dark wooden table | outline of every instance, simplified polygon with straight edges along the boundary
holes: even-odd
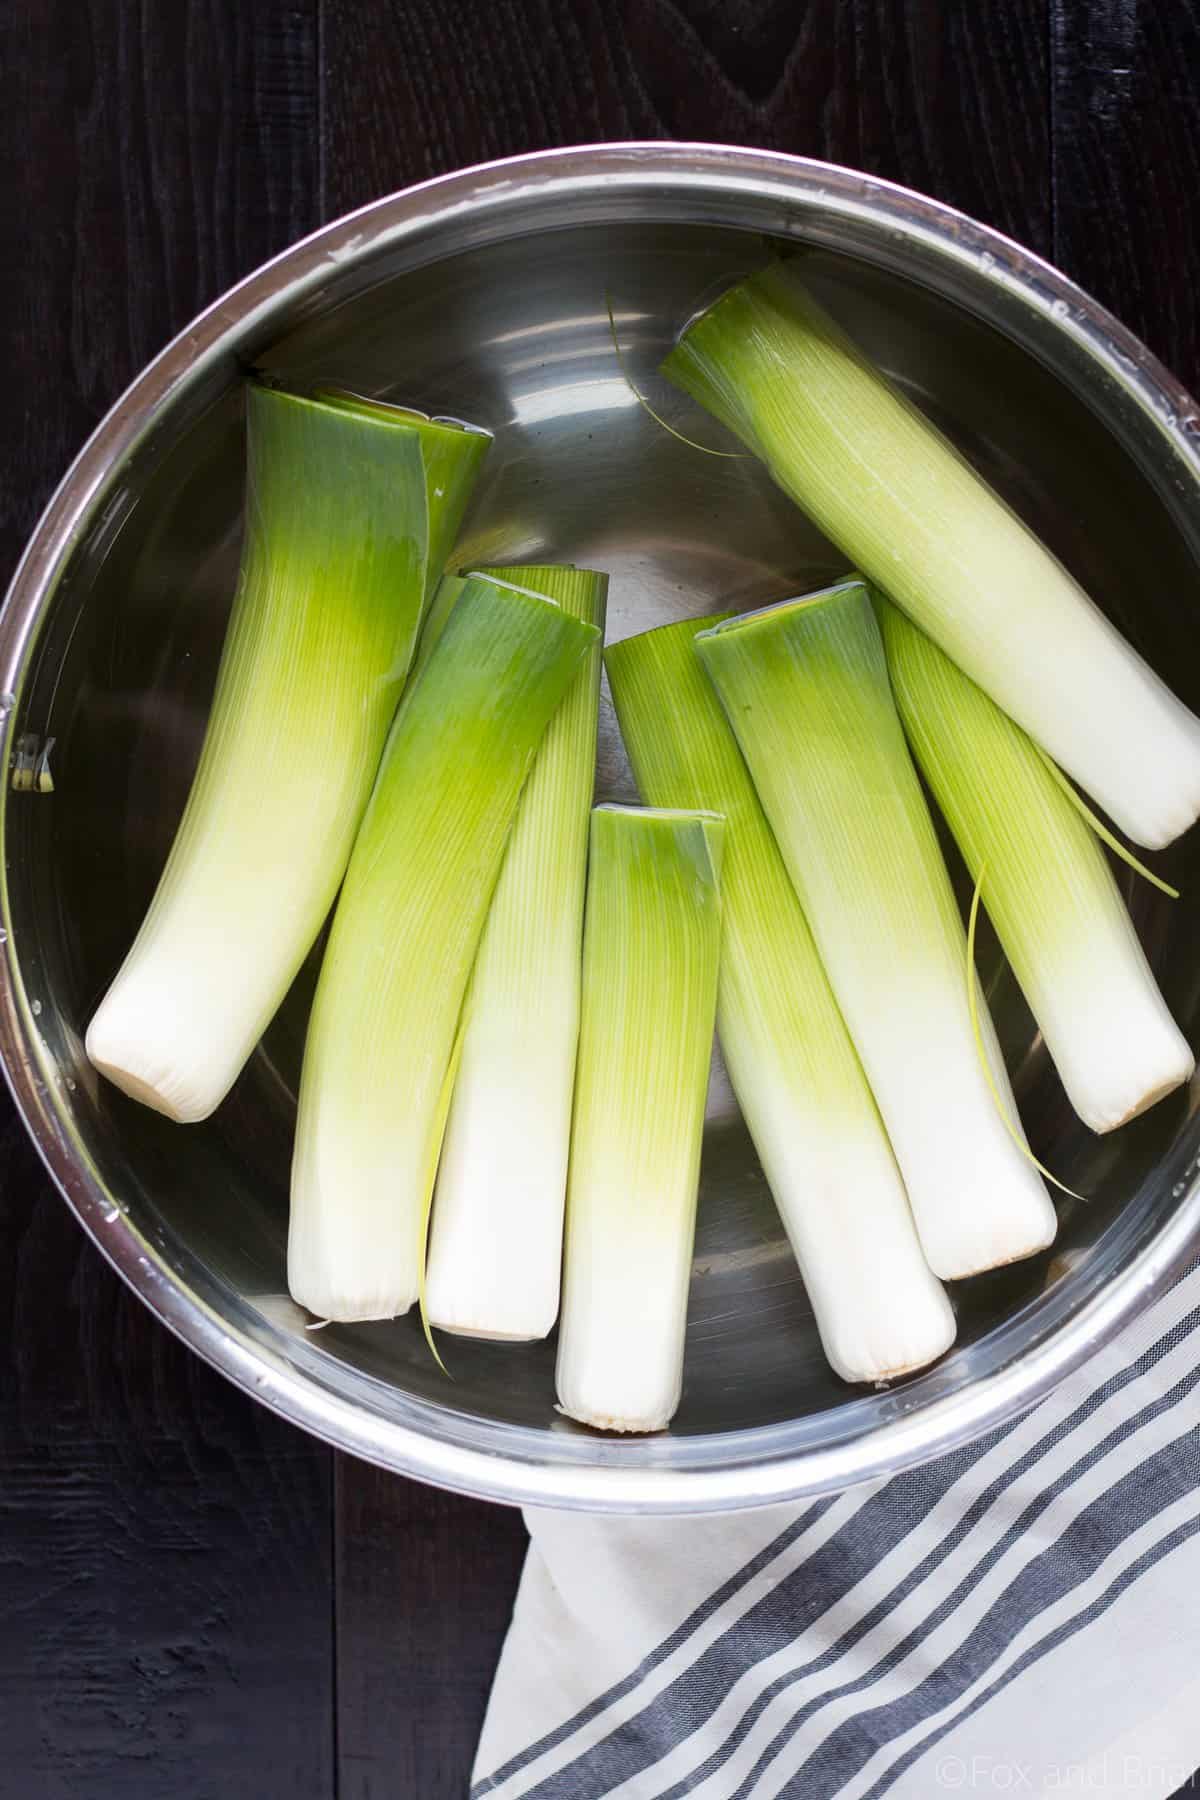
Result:
[[[7,391],[0,476],[0,565],[6,575],[67,461],[128,381],[187,319],[251,267],[327,219],[389,190],[474,160],[598,138],[681,137],[764,145],[854,164],[935,194],[1034,246],[1112,306],[1194,389],[1200,386],[1200,0],[0,0],[0,320]],[[519,1516],[384,1476],[313,1442],[266,1413],[181,1349],[130,1297],[73,1224],[3,1098],[0,1119],[0,1789],[1,1800],[448,1800],[461,1794],[525,1544]]]

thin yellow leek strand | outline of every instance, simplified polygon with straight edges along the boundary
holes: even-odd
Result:
[[[1173,900],[1180,899],[1180,891],[1148,868],[1105,826],[1103,822],[1088,805],[1054,760],[1042,747],[1034,742],[1034,747],[1050,775],[1095,834],[1124,862],[1138,875]]]
[[[746,453],[727,451],[703,445],[691,439],[668,422],[656,411],[634,382],[628,370],[619,342],[612,303],[611,295],[606,294],[606,306],[613,346],[622,375],[632,394],[646,413],[664,430],[684,444],[703,453],[718,457],[736,460],[746,459]]]
[[[1086,1197],[1069,1188],[1038,1159],[1010,1118],[994,1078],[980,1026],[975,965],[975,947],[978,916],[986,868],[981,866],[975,885],[969,914],[966,951],[966,968],[968,999],[972,1028],[981,1068],[998,1113],[1007,1131],[1019,1150],[1040,1173],[1058,1189],[1073,1198],[1083,1201]]]

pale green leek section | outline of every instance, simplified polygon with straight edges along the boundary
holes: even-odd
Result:
[[[1092,1130],[1110,1131],[1188,1079],[1195,1066],[1191,1051],[1165,1007],[1101,846],[1027,735],[894,606],[876,597],[894,693],[912,749],[975,879],[986,869],[982,898],[1074,1107]]]
[[[1056,759],[1135,841],[1155,848],[1171,841],[1200,815],[1200,723],[1132,649],[1060,564],[923,415],[868,362],[812,296],[795,265],[776,264],[737,286],[690,326],[663,365],[663,372],[716,415],[765,461],[773,476],[834,542]]]
[[[436,1164],[439,1112],[467,982],[520,791],[547,723],[599,634],[542,597],[477,576],[467,583],[433,653],[398,712],[347,871],[319,981],[305,1052],[293,1169],[288,1281],[294,1298],[319,1316],[347,1320],[389,1317],[408,1310],[420,1291],[427,1199]]]
[[[424,619],[412,668],[412,678],[414,682],[428,661],[466,584],[466,577],[445,574],[441,579]]]
[[[581,949],[589,822],[594,778],[600,668],[599,638],[546,730],[521,798],[478,952],[464,1011],[462,1052],[438,1175],[427,1278],[427,1309],[432,1325],[471,1335],[530,1340],[547,1335],[557,1317],[571,1111],[579,1020]],[[548,596],[569,615],[603,631],[608,577],[585,570],[529,565],[486,571]],[[441,585],[422,640],[439,631],[448,578]]]
[[[893,703],[880,634],[863,584],[848,581],[824,592],[725,622],[698,636],[695,644],[734,729],[881,1112],[905,1182],[927,1262],[942,1279],[960,1278],[1032,1253],[1053,1240],[1056,1217],[1043,1184],[1005,1130],[980,1066],[966,997],[964,932],[931,821]],[[982,1009],[983,1036],[1000,1091],[1016,1117],[990,1019]]]
[[[948,1348],[955,1334],[953,1311],[922,1255],[904,1187],[863,1072],[734,736],[695,651],[694,638],[726,615],[668,625],[610,646],[604,654],[614,705],[641,794],[653,806],[710,808],[727,820],[722,872],[723,940],[717,1025],[729,1074],[806,1282],[827,1356],[838,1373],[852,1382],[882,1380],[927,1363]]]
[[[463,519],[492,440],[490,432],[444,419],[430,419],[423,413],[376,400],[362,398],[340,389],[321,390],[319,397],[331,405],[369,417],[405,420],[419,431],[422,442],[428,517],[428,552],[426,561],[424,603],[428,610],[458,536]]]
[[[319,931],[343,875],[415,644],[427,567],[426,452],[430,428],[403,415],[366,415],[254,385],[247,390],[247,505],[242,565],[208,728],[187,807],[155,897],[132,949],[88,1030],[88,1052],[99,1069],[135,1097],[182,1122],[204,1118],[218,1104],[244,1064]],[[458,483],[466,493],[478,464],[480,439],[446,431],[462,449]]]
[[[465,583],[465,576],[446,573],[441,579],[425,617],[413,666],[414,678],[427,661],[450,616]],[[526,569],[541,574],[549,570],[559,573],[575,572],[575,564],[502,566],[498,565],[485,566],[480,572],[523,583],[518,579]]]
[[[583,964],[582,1012],[568,1187],[563,1299],[556,1381],[562,1411],[590,1425],[620,1431],[652,1431],[667,1425],[679,1401],[701,1146],[720,957],[719,871],[723,825],[710,814],[601,806],[592,816]]]

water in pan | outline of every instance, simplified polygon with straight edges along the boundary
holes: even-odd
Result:
[[[290,1129],[315,954],[228,1102],[208,1124],[180,1131],[99,1085],[82,1060],[79,1041],[90,1010],[134,932],[172,837],[199,745],[236,567],[243,451],[236,383],[230,383],[173,443],[152,445],[61,591],[37,681],[59,754],[55,808],[28,807],[16,827],[37,877],[21,900],[60,1059],[75,1081],[98,1159],[156,1242],[198,1259],[243,1294],[259,1295],[272,1325],[300,1333],[305,1320],[282,1297]],[[700,442],[730,447],[717,428],[653,375],[681,320],[765,254],[757,238],[684,227],[549,233],[385,280],[269,348],[263,362],[286,379],[328,381],[490,425],[497,436],[461,549],[461,561],[569,560],[611,571],[610,637],[720,606],[747,607],[812,585],[845,565],[749,458],[707,457],[662,430],[633,399],[613,352],[605,302],[610,293],[628,367],[666,417]],[[825,1369],[801,1285],[718,1059],[710,1092],[685,1391],[676,1434],[733,1430],[850,1404],[857,1411],[905,1405],[904,1392],[967,1379],[972,1346],[1073,1264],[1079,1269],[1104,1231],[1147,1232],[1153,1215],[1141,1182],[1169,1145],[1184,1166],[1188,1099],[1179,1095],[1112,1140],[1094,1140],[1071,1115],[1011,978],[986,935],[980,962],[1035,1148],[1090,1204],[1064,1203],[1057,1254],[971,1284],[957,1294],[962,1350],[895,1397],[852,1396]],[[810,265],[825,298],[1038,529],[1194,705],[1200,698],[1193,621],[1176,601],[1196,573],[1160,502],[1085,408],[1018,347],[924,288],[822,253]],[[303,1353],[336,1358],[413,1396],[492,1419],[572,1431],[552,1414],[552,1344],[517,1349],[450,1341],[451,1386],[437,1373],[413,1321],[324,1331]],[[1200,1000],[1183,908],[1128,882],[1136,917],[1176,1012],[1195,1027]],[[601,798],[635,794],[608,703],[603,704],[598,775]],[[1187,843],[1162,861],[1178,879],[1197,852]],[[1148,545],[1154,548],[1154,582],[1144,581]]]

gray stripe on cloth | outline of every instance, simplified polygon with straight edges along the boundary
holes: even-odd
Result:
[[[570,1717],[567,1721],[529,1746],[470,1788],[470,1800],[482,1800],[515,1774],[559,1744],[634,1689],[734,1595],[826,1513],[838,1496],[829,1494],[811,1505],[789,1526],[709,1596],[627,1676]]]
[[[797,1623],[841,1596],[922,1523],[931,1506],[980,1458],[1017,1424],[1013,1421],[966,1449],[926,1467],[905,1472],[869,1496],[841,1529],[735,1622],[637,1714],[587,1750],[521,1793],[530,1800],[600,1800],[621,1782],[639,1773],[701,1727],[738,1677],[751,1665],[787,1645],[796,1635]]]
[[[1108,1555],[1135,1529],[1196,1488],[1200,1472],[1200,1427],[1194,1427],[1122,1477],[1080,1513],[1067,1532],[1023,1566],[998,1602],[968,1635],[951,1657],[907,1693],[884,1706],[863,1710],[845,1722],[818,1746],[776,1795],[794,1800],[831,1800],[881,1747],[950,1704],[986,1672],[1021,1629],[1096,1572]]]
[[[757,1694],[727,1738],[692,1775],[662,1792],[655,1800],[677,1800],[732,1757],[767,1705],[788,1687],[828,1669],[910,1595],[939,1566],[949,1559],[964,1537],[1005,1492],[1055,1446],[1131,1382],[1146,1373],[1200,1325],[1199,1307],[1173,1325],[1139,1358],[1088,1396],[1074,1412],[1059,1420],[1009,1468],[984,1489],[951,1532],[889,1594],[828,1649],[796,1669],[780,1675]],[[865,1689],[890,1670],[951,1613],[973,1586],[1055,1499],[1145,1421],[1157,1416],[1200,1383],[1200,1368],[1183,1377],[1175,1387],[1086,1447],[1054,1483],[1039,1492],[1002,1536],[964,1572],[955,1587],[927,1617],[857,1679],[827,1689],[801,1706],[766,1749],[730,1800],[743,1800],[764,1768],[805,1721],[829,1703]]]
[[[963,1451],[901,1475],[876,1492],[824,1547],[787,1577],[629,1721],[522,1793],[530,1800],[600,1800],[616,1786],[660,1760],[703,1725],[737,1679],[756,1664],[787,1647],[814,1609],[824,1612],[918,1525],[961,1476],[1021,1422],[1014,1420]],[[998,1476],[972,1508],[973,1519],[987,1509],[1037,1458],[1099,1410],[1105,1402],[1152,1367],[1200,1322],[1199,1306],[1165,1331],[1135,1362],[1118,1371],[1063,1418],[1054,1420],[1037,1446]],[[954,1550],[968,1526],[952,1532],[871,1614],[875,1624]],[[857,1625],[839,1644],[821,1654],[799,1674],[819,1673],[863,1634]],[[700,1780],[700,1771],[659,1796],[686,1794]],[[703,1769],[717,1768],[737,1743],[714,1753]],[[835,1695],[833,1691],[805,1709],[795,1724]],[[1097,1459],[1093,1448],[1073,1473]],[[532,1756],[508,1764],[513,1771]]]
[[[1072,1619],[1064,1622],[1021,1656],[1011,1670],[1007,1671],[950,1722],[931,1733],[913,1753],[906,1753],[865,1796],[863,1800],[874,1800],[888,1790],[916,1759],[932,1748],[953,1729],[972,1715],[1048,1654],[1101,1617],[1139,1579],[1168,1555],[1200,1532],[1200,1501],[1197,1497],[1197,1516],[1180,1524],[1155,1543],[1117,1576],[1104,1592]],[[795,1795],[791,1784],[783,1793]]]

